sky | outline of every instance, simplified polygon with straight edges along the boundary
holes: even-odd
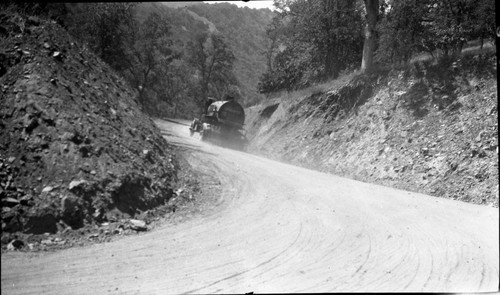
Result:
[[[273,0],[251,0],[247,2],[244,2],[240,0],[241,1],[203,1],[206,3],[216,3],[225,2],[237,5],[239,7],[246,7],[259,9],[260,8],[268,8],[272,10],[274,10],[273,4]]]

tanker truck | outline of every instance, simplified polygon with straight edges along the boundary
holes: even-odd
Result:
[[[191,137],[196,132],[198,132],[202,141],[206,141],[223,146],[241,150],[245,149],[248,142],[243,129],[245,118],[245,113],[243,108],[240,104],[233,100],[229,100],[217,101],[211,100],[205,113],[201,117],[200,119],[194,119],[194,120],[189,128]]]

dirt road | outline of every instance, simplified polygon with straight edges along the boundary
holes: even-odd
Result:
[[[287,165],[255,156],[202,143],[195,137],[189,138],[187,126],[158,120],[157,124],[169,134],[169,139],[192,150],[191,164],[215,172],[220,179],[223,190],[218,208],[210,214],[193,218],[181,224],[167,226],[142,235],[128,237],[109,243],[69,249],[54,253],[5,253],[1,260],[1,294],[111,294],[219,293],[278,292],[393,291],[428,291],[453,292],[497,291],[499,282],[499,209],[432,197],[355,181]]]

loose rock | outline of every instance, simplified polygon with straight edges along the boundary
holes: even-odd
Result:
[[[145,222],[141,220],[132,219],[130,220],[129,221],[131,230],[132,229],[138,231],[147,231],[147,227]]]
[[[42,193],[47,193],[52,191],[53,189],[53,187],[51,186],[47,186],[42,189]]]
[[[72,181],[71,181],[69,185],[69,189],[70,191],[74,189],[75,188],[79,187],[84,184],[88,182],[84,180],[74,180]]]
[[[19,204],[20,202],[19,200],[9,197],[2,199],[2,205],[5,206],[9,207],[13,207]]]
[[[16,239],[14,239],[7,245],[7,249],[11,251],[21,249],[23,246],[24,248],[24,242],[20,240]]]

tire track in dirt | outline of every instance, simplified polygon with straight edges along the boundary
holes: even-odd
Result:
[[[414,291],[461,292],[495,291],[498,287],[498,209],[436,198],[364,183],[287,165],[251,155],[210,145],[188,137],[187,126],[158,120],[159,127],[169,130],[168,139],[190,151],[189,164],[206,172],[215,174],[221,183],[222,192],[216,207],[208,212],[178,224],[166,226],[147,233],[104,244],[64,250],[56,253],[7,253],[2,256],[2,293],[7,294],[82,294],[95,293],[124,294],[286,292]]]

